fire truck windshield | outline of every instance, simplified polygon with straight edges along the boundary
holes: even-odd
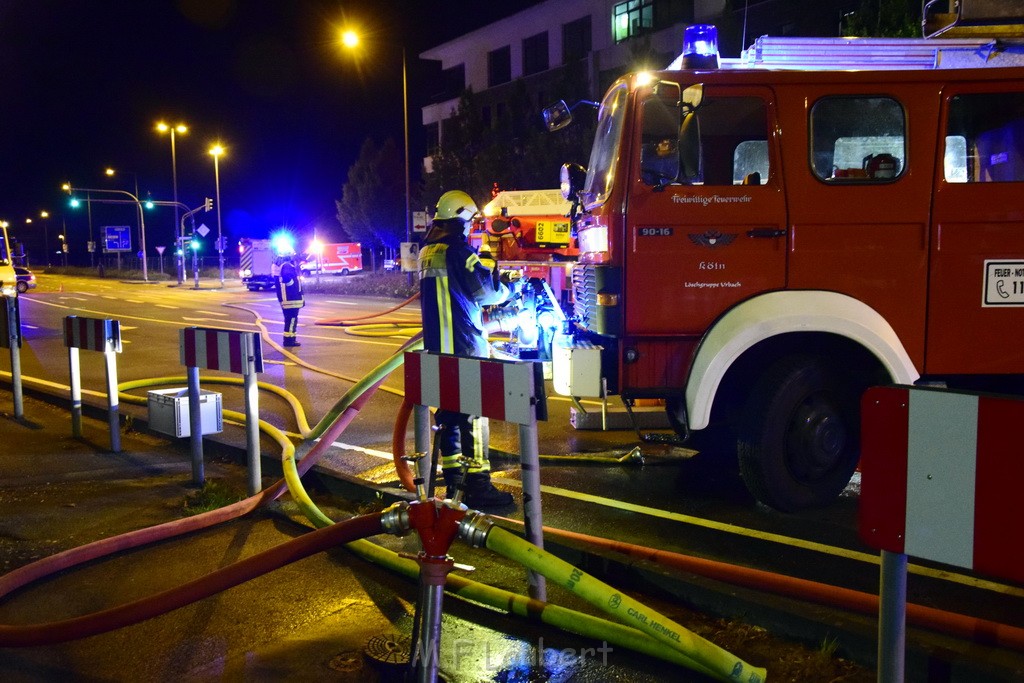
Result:
[[[598,115],[597,130],[588,166],[587,176],[581,193],[584,206],[589,207],[603,203],[606,199],[613,185],[616,162],[618,158],[626,109],[626,99],[628,92],[628,84],[622,80],[608,92],[603,100]]]

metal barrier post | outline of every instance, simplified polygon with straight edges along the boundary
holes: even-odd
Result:
[[[242,374],[245,400],[248,482],[249,495],[253,495],[261,491],[261,478],[257,373],[263,371],[262,350],[260,336],[254,333],[212,328],[189,327],[180,330],[180,361],[187,367],[191,441],[193,468],[193,480],[198,486],[204,483],[201,411],[200,401],[201,397],[198,369],[202,368]]]
[[[878,662],[877,674],[879,683],[900,683],[904,680],[905,664],[906,589],[907,585],[907,555],[883,550],[881,554],[881,571],[880,580]]]
[[[69,367],[72,433],[75,438],[82,438],[82,403],[81,384],[80,361],[80,353],[77,347],[68,347]]]
[[[543,395],[543,379],[537,380],[538,365],[531,362],[515,362],[462,357],[420,351],[406,353],[404,362],[406,397],[415,406],[432,406],[455,412],[518,424],[521,456],[523,501],[527,540],[539,548],[543,547],[537,419],[546,419],[546,405]],[[528,570],[529,597],[542,600],[546,599],[546,580],[542,575]]]
[[[1019,426],[1024,420],[1024,399],[927,387],[890,386],[868,388],[861,400],[861,488],[859,518],[860,539],[881,552],[878,658],[878,679],[884,683],[899,683],[904,680],[907,563],[910,556],[1024,583],[1024,566],[1016,549],[1012,521],[1019,518],[1019,482],[1024,475],[1024,463],[1019,456]]]
[[[13,400],[15,419],[21,419],[24,415],[22,382],[20,362],[21,335],[19,309],[17,298],[4,296],[5,303],[0,312],[6,322],[2,325],[5,329],[0,340],[0,347],[7,346],[10,350]]]
[[[205,482],[202,434],[201,404],[199,372],[197,367],[191,366],[186,369],[188,385],[191,456],[193,483],[198,486],[202,486]]]
[[[542,513],[541,509],[539,453],[537,424],[535,418],[531,424],[519,426],[520,457],[524,513],[525,536],[527,540],[538,548],[543,550]],[[546,580],[544,576],[528,569],[528,595],[536,600],[546,601]]]
[[[118,389],[116,358],[116,352],[112,350],[104,351],[106,372],[108,407],[108,418],[111,446],[111,450],[115,453],[121,453]]]
[[[262,477],[261,472],[259,427],[258,392],[255,359],[250,353],[243,379],[245,398],[246,429],[248,475],[248,492],[250,496],[259,492],[262,488],[261,481]]]
[[[69,365],[72,423],[72,432],[75,437],[82,437],[82,403],[79,349],[102,352],[105,356],[109,429],[112,452],[117,453],[121,452],[117,385],[116,354],[122,351],[119,321],[110,319],[98,319],[75,316],[66,316],[63,324],[64,344],[69,350]]]

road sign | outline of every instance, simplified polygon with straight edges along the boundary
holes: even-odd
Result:
[[[210,228],[203,223],[199,225],[196,231],[199,235],[205,238],[210,232]]]
[[[104,226],[104,234],[105,238],[104,249],[105,252],[110,252],[131,251],[131,235],[129,226]]]
[[[413,222],[412,231],[415,233],[425,233],[427,229],[428,223],[427,212],[413,211]]]

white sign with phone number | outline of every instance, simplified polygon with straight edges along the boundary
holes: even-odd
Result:
[[[1024,306],[1024,261],[996,260],[986,260],[984,263],[985,273],[982,306],[987,307],[1014,306],[1019,307]]]

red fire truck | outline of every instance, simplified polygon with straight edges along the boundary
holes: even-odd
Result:
[[[719,427],[735,441],[742,478],[757,499],[780,510],[793,510],[827,504],[845,488],[859,460],[859,400],[866,386],[889,383],[943,383],[952,387],[1024,393],[1024,53],[1020,44],[985,40],[763,39],[737,64],[718,64],[693,49],[663,72],[630,74],[613,83],[601,102],[589,168],[562,167],[562,189],[572,202],[580,255],[573,269],[574,307],[572,322],[554,343],[555,390],[574,397],[619,394],[625,400],[661,398],[678,434]],[[571,119],[571,109],[562,103],[545,114],[552,131]]]

